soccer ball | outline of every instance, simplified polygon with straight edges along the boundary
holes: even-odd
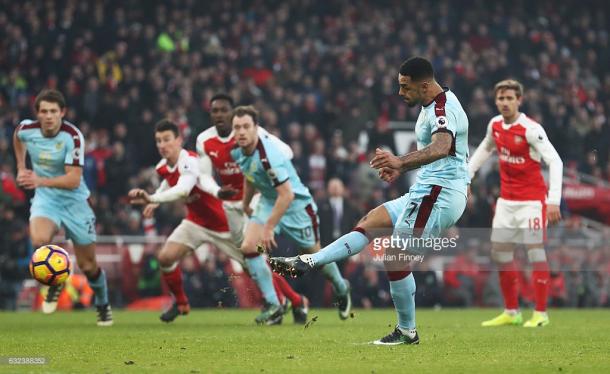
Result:
[[[37,249],[33,254],[29,265],[29,269],[32,277],[41,283],[46,285],[53,286],[59,285],[65,282],[71,274],[72,266],[68,253],[61,247],[54,245],[46,245]]]

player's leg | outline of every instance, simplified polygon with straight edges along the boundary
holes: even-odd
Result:
[[[461,192],[431,185],[424,185],[414,184],[411,188],[407,199],[401,201],[403,209],[397,219],[392,215],[392,221],[395,228],[393,235],[421,237],[437,237],[444,230],[454,225],[461,216],[466,206],[466,196]],[[414,278],[407,263],[393,261],[384,263],[390,283],[391,294],[397,314],[398,323],[394,331],[373,343],[381,345],[419,344],[419,337],[416,329],[415,310],[415,302],[416,286]],[[393,250],[403,250],[401,247]]]
[[[53,219],[43,216],[31,216],[29,224],[30,230],[30,236],[33,248],[38,248],[46,244],[50,244],[53,237],[57,232],[60,224]],[[43,313],[48,314],[53,313],[56,309],[59,296],[65,284],[48,287],[47,291],[42,304],[42,309]],[[49,216],[54,213],[48,212]],[[34,212],[34,205],[32,209]],[[43,212],[39,212],[40,215]]]
[[[491,258],[498,268],[498,276],[505,307],[503,312],[495,318],[482,322],[482,326],[487,327],[510,325],[518,325],[522,323],[522,316],[520,312],[518,299],[519,291],[518,270],[514,260],[515,243],[519,243],[521,234],[515,219],[516,206],[499,197],[496,206],[496,210],[492,224],[492,232],[491,236],[492,246]]]
[[[535,308],[531,319],[525,322],[524,327],[540,327],[548,325],[550,321],[546,311],[549,285],[550,279],[550,272],[543,243],[546,235],[546,207],[541,203],[534,203],[522,206],[520,213],[523,227],[527,219],[528,227],[524,240],[526,244],[528,259],[532,267],[532,276],[535,300]]]
[[[179,242],[167,241],[158,255],[159,263],[162,277],[174,298],[174,301],[170,307],[160,315],[160,319],[164,322],[171,322],[179,315],[187,315],[190,311],[189,301],[184,288],[182,271],[179,265],[182,258],[193,249]]]
[[[400,262],[384,262],[390,285],[390,291],[396,312],[398,322],[394,330],[388,335],[372,342],[377,345],[419,344],[419,337],[416,330],[415,313],[415,300],[416,286],[414,278],[407,264]],[[430,188],[423,188],[417,185],[413,185],[409,193],[396,200],[386,203],[391,222],[395,229],[393,235],[412,235],[416,219],[419,215],[418,225],[425,227],[428,222],[431,209],[429,211],[427,206],[422,206],[423,199],[430,192]],[[433,206],[439,194],[435,194],[434,199],[425,204]],[[393,247],[391,250],[400,250]]]
[[[201,232],[202,228],[195,224],[184,219],[174,230],[157,256],[162,276],[174,298],[172,305],[165,311],[160,316],[161,321],[169,323],[173,321],[178,315],[185,315],[190,312],[190,308],[188,298],[184,289],[182,272],[179,265],[182,258],[203,243],[205,238]]]
[[[318,267],[328,281],[330,281],[333,287],[338,313],[341,320],[346,320],[349,318],[352,306],[351,293],[351,288],[349,282],[344,278],[342,276],[336,263],[332,262]],[[314,245],[308,248],[302,250],[302,253],[315,254],[320,250],[320,246],[319,241],[316,241]]]
[[[29,224],[30,230],[30,237],[32,245],[35,249],[47,244],[50,244],[53,237],[58,231],[59,224],[50,218],[39,216],[35,217],[31,217]]]
[[[231,239],[235,244],[231,246],[227,244],[222,249],[219,245],[219,249],[223,250],[232,257],[236,258],[231,254],[237,251],[241,259],[242,266],[247,269],[243,254],[239,248],[242,244],[244,236],[247,219],[241,206],[234,203],[224,202],[223,207],[224,207],[231,234]],[[303,297],[294,291],[285,279],[278,274],[272,272],[272,277],[273,285],[277,295],[278,299],[283,306],[285,313],[291,305],[294,308],[300,308],[303,301]],[[287,304],[289,300],[290,305]]]
[[[494,318],[482,322],[482,326],[486,327],[490,327],[508,325],[520,325],[522,322],[522,316],[519,307],[519,282],[518,280],[519,272],[514,261],[514,255],[515,245],[512,243],[506,243],[492,242],[492,251],[491,255],[492,261],[497,265],[500,287],[504,302],[504,311],[499,315]]]
[[[258,246],[262,238],[261,234],[264,226],[260,223],[262,216],[254,216],[247,225],[241,249],[244,254],[248,270],[250,275],[257,285],[262,294],[264,301],[264,305],[262,313],[255,318],[256,323],[269,325],[282,323],[283,309],[278,298],[273,284],[272,273],[264,258],[263,254],[258,251]]]
[[[353,230],[339,238],[330,244],[311,255],[304,255],[295,257],[285,258],[278,257],[270,259],[270,264],[275,271],[281,274],[288,274],[294,276],[299,276],[314,268],[319,267],[342,260],[361,252],[368,245],[370,240],[373,235],[377,236],[376,230],[388,229],[392,227],[392,221],[389,210],[388,203],[375,208],[362,218]]]
[[[65,210],[62,214],[62,223],[66,230],[66,234],[73,242],[78,266],[85,275],[91,288],[94,292],[97,312],[97,322],[98,326],[111,326],[113,323],[112,313],[108,297],[108,291],[106,275],[103,269],[98,266],[95,253],[96,247],[95,216],[93,211],[86,201],[65,206]]]
[[[532,266],[532,276],[535,300],[535,308],[531,319],[525,322],[524,327],[540,327],[548,325],[550,321],[546,310],[550,277],[550,272],[543,244],[533,245],[527,245],[528,259]]]
[[[295,212],[284,216],[280,225],[283,232],[296,241],[302,253],[313,255],[320,251],[319,232],[319,218],[317,214],[317,206],[312,202]],[[339,299],[344,298],[349,298],[349,290],[348,283],[341,275],[336,262],[333,262],[320,266],[321,271],[332,284],[334,289],[335,294]],[[339,313],[342,319],[348,318],[349,309],[345,314]]]
[[[112,311],[109,303],[107,281],[105,271],[97,265],[95,253],[96,243],[82,244],[78,244],[74,241],[74,248],[78,266],[85,275],[88,281],[89,285],[93,291],[95,296],[95,303],[97,311],[97,326],[110,326],[113,324]]]

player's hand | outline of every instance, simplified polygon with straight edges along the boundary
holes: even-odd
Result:
[[[151,218],[154,216],[154,212],[159,206],[159,204],[154,203],[150,203],[145,206],[142,214],[144,218]]]
[[[18,185],[23,188],[29,190],[34,189],[40,186],[42,178],[38,177],[36,173],[31,170],[26,169],[19,172],[17,180]]]
[[[19,169],[17,175],[16,181],[19,186],[22,186],[23,181],[26,176],[27,175],[32,173],[32,170],[28,169]]]
[[[269,253],[272,249],[277,247],[277,244],[274,237],[274,227],[269,225],[265,224],[263,228],[262,239],[262,244]]]
[[[554,224],[558,222],[562,219],[559,205],[547,205],[547,217],[549,224]]]
[[[150,202],[150,196],[145,190],[141,189],[133,189],[129,191],[128,196],[130,200],[130,204],[135,205],[142,205],[149,204]]]
[[[397,178],[400,174],[401,173],[397,170],[385,167],[382,167],[384,168],[379,169],[379,175],[380,179],[388,183],[393,183]]]
[[[377,148],[375,155],[370,162],[370,166],[375,169],[388,168],[400,171],[401,169],[402,163],[399,157],[395,156],[392,152],[384,150]]]
[[[229,185],[223,185],[218,192],[217,195],[218,198],[223,200],[228,199],[237,194],[240,190],[236,189]]]

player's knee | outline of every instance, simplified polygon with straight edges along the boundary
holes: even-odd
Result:
[[[250,254],[257,253],[256,243],[244,241],[241,246],[240,249],[241,252],[245,254]]]
[[[172,266],[173,264],[177,262],[177,259],[173,258],[176,256],[170,255],[172,254],[166,251],[161,251],[158,256],[158,259],[160,267],[164,268],[168,268]]]
[[[500,264],[504,264],[511,263],[514,259],[514,253],[513,251],[493,250],[492,248],[491,256],[492,254],[492,259],[495,263]]]
[[[540,262],[547,262],[547,259],[546,254],[544,248],[531,248],[533,249],[528,249],[528,258],[529,262],[533,263]]]
[[[255,238],[249,237],[251,236],[246,236],[243,240],[240,247],[240,251],[245,254],[248,254],[257,253],[257,247],[258,241],[254,240]]]
[[[78,258],[77,256],[77,262],[79,267],[81,271],[87,275],[91,275],[95,273],[97,270],[97,264],[94,257],[93,259],[87,258]]]

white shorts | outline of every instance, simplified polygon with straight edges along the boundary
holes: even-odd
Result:
[[[546,205],[541,201],[522,201],[506,200],[502,198],[498,198],[492,225],[491,241],[498,243],[539,244],[543,243],[546,236]]]
[[[221,251],[237,261],[243,266],[244,264],[244,259],[243,255],[233,240],[230,232],[217,232],[198,225],[190,221],[183,219],[181,223],[177,226],[167,240],[173,242],[182,244],[194,250],[205,243],[209,243],[213,245]]]
[[[248,218],[243,209],[242,202],[240,201],[223,201],[223,205],[232,237],[238,248],[240,248],[243,241]],[[260,200],[260,193],[256,193],[253,197],[250,204],[250,208],[254,210]]]
[[[234,202],[224,202],[223,205],[225,213],[228,223],[230,231],[230,234],[237,247],[239,248],[243,242],[245,229],[247,218],[243,210],[241,202],[238,203]]]

